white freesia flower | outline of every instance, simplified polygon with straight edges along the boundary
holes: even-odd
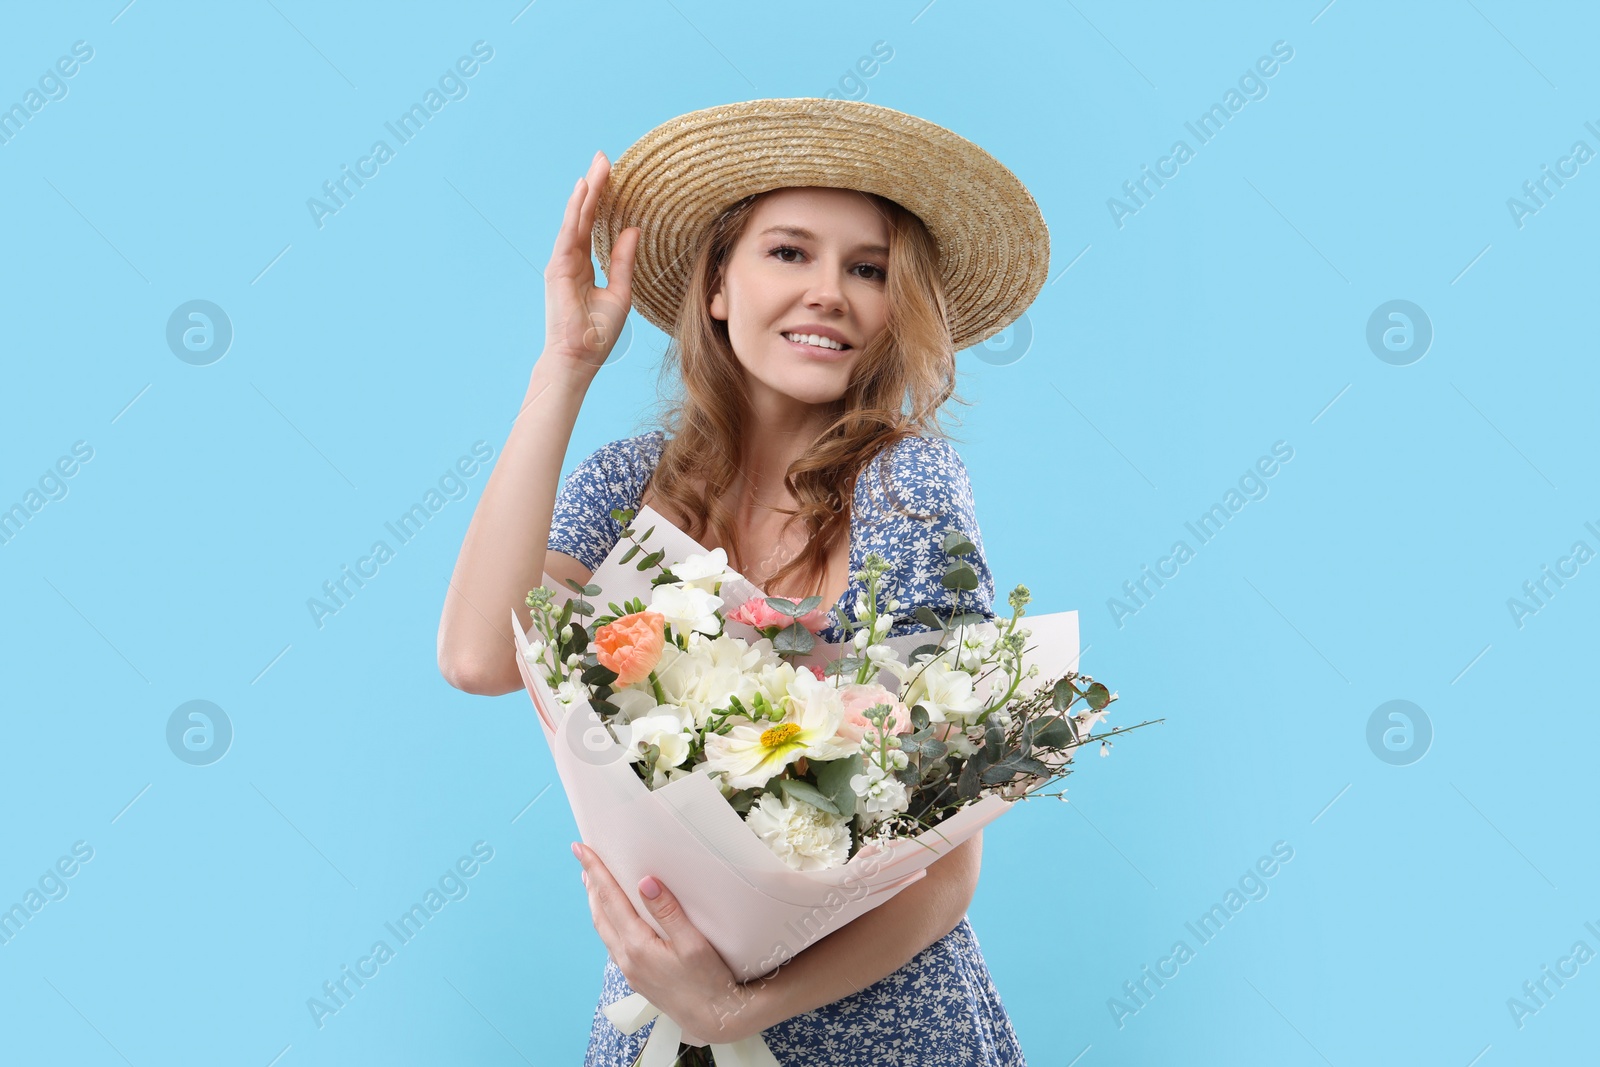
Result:
[[[925,707],[932,722],[960,721],[982,710],[984,706],[982,698],[975,692],[973,675],[951,666],[943,656],[917,669],[906,692],[901,699],[909,707],[919,704]]]
[[[859,750],[860,744],[836,737],[844,712],[839,691],[805,670],[796,671],[790,687],[790,713],[781,723],[735,723],[727,734],[710,733],[705,737],[706,771],[722,771],[727,785],[735,789],[760,787],[801,756],[823,761],[841,758]]]
[[[742,575],[728,567],[726,551],[719,547],[706,554],[691,553],[682,562],[671,566],[671,571],[681,584],[687,587],[700,589],[713,594],[720,583],[740,579]]]
[[[660,613],[676,634],[685,634],[691,631],[698,631],[709,635],[718,633],[721,625],[715,613],[723,607],[723,599],[703,589],[671,583],[654,587],[648,610]]]
[[[744,820],[763,842],[789,867],[801,871],[822,870],[842,865],[848,860],[850,841],[849,820],[823,811],[802,801],[787,799],[781,800],[773,794],[765,793],[753,804]]]
[[[655,767],[662,769],[679,766],[687,759],[694,736],[676,708],[670,705],[661,705],[653,712],[628,723],[627,758],[631,761],[643,760],[645,747],[653,744],[659,747],[660,754]]]

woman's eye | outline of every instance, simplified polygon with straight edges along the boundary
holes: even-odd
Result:
[[[884,269],[870,263],[859,263],[852,270],[860,271],[863,267],[876,274],[869,276],[863,276],[865,280],[885,280],[887,275]],[[799,261],[783,258],[785,253],[793,253],[797,255],[805,254],[793,246],[780,246],[771,250],[769,254],[780,259],[783,263],[794,263]]]

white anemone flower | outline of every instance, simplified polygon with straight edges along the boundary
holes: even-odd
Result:
[[[788,866],[799,871],[824,870],[846,864],[849,855],[850,835],[849,820],[823,811],[807,803],[789,798],[781,799],[767,792],[761,796],[745,816],[745,821],[763,842]]]
[[[733,789],[758,788],[801,757],[822,761],[842,758],[859,750],[860,744],[836,736],[844,713],[839,691],[805,670],[796,672],[790,689],[791,714],[780,723],[734,723],[727,734],[710,733],[705,740],[705,771],[723,773],[726,784]]]
[[[671,583],[653,587],[649,610],[661,614],[676,634],[686,634],[692,631],[713,635],[719,632],[721,624],[715,613],[723,607],[723,599],[703,589]]]

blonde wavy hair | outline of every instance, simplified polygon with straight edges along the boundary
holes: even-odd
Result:
[[[807,536],[807,546],[764,581],[769,591],[797,573],[808,595],[821,593],[830,553],[849,536],[854,488],[866,465],[906,436],[950,437],[936,417],[947,400],[970,404],[956,393],[956,365],[935,240],[918,217],[898,203],[874,194],[862,193],[885,218],[889,231],[886,284],[888,314],[885,328],[862,350],[843,396],[832,405],[832,422],[788,468],[783,485],[800,506],[778,510],[789,515],[783,530],[798,520]],[[657,421],[668,438],[648,488],[686,520],[685,532],[705,544],[708,528],[734,560],[744,560],[727,495],[737,481],[748,406],[746,376],[730,344],[727,323],[713,318],[708,307],[728,260],[765,192],[735,202],[709,225],[690,269],[690,280],[660,372],[662,408]],[[886,487],[889,473],[885,461],[882,470]]]

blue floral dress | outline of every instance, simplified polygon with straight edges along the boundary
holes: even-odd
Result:
[[[1025,1058],[965,915],[950,933],[927,947],[903,967],[861,991],[766,1028],[763,1037],[781,1064],[809,1067],[861,1067],[902,1064],[924,1067],[1025,1067]],[[954,607],[993,618],[994,580],[986,562],[966,466],[947,441],[915,437],[904,439],[866,465],[857,481],[852,503],[849,588],[829,610],[830,625],[818,635],[830,643],[846,640],[840,613],[867,592],[857,575],[873,551],[891,562],[880,583],[880,612],[891,597],[900,603],[891,637],[927,630],[911,613],[924,604],[945,615]],[[659,430],[607,443],[576,466],[558,492],[548,545],[596,569],[621,537],[621,524],[610,518],[612,508],[638,508],[666,440]],[[654,1026],[651,1022],[630,1035],[621,1034],[601,1009],[633,992],[619,968],[607,959],[584,1067],[628,1067],[638,1055]],[[980,579],[977,590],[958,595],[940,583],[947,560],[942,548],[944,533],[961,530],[978,550],[969,558]]]

